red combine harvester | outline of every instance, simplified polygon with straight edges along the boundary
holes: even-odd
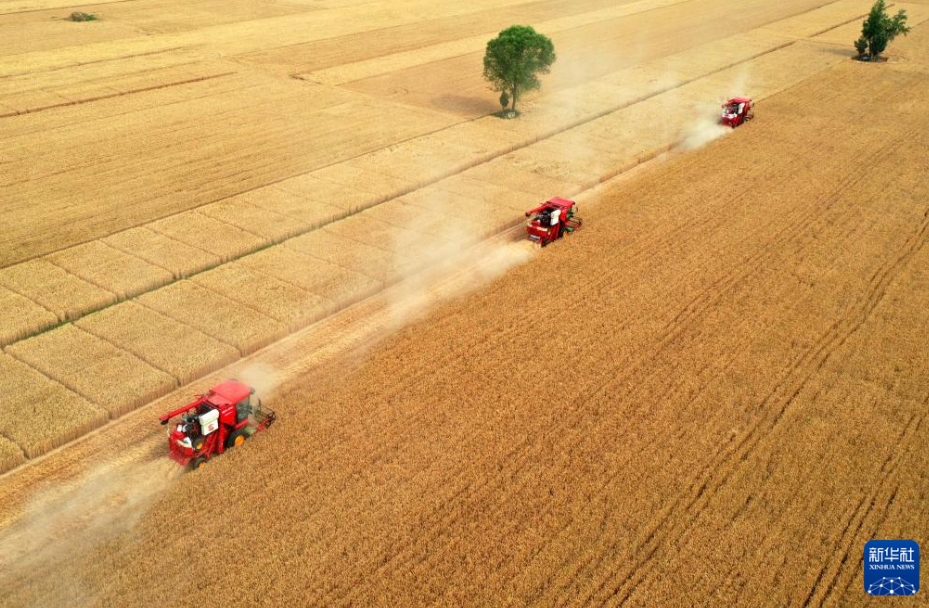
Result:
[[[754,107],[752,99],[745,97],[737,97],[731,99],[722,105],[721,124],[734,128],[753,118],[754,116]]]
[[[169,456],[181,465],[197,469],[210,458],[232,447],[241,445],[249,436],[266,429],[276,421],[276,414],[270,410],[263,410],[260,399],[256,398],[257,404],[253,403],[254,388],[235,380],[229,380],[214,386],[207,394],[200,395],[191,403],[159,417],[161,424],[166,426],[172,417],[181,416],[181,421],[173,428],[168,430]]]
[[[534,216],[527,225],[527,234],[529,239],[540,244],[542,247],[580,228],[583,221],[575,215],[577,209],[575,201],[556,197],[550,199],[540,206],[525,212],[526,217]]]

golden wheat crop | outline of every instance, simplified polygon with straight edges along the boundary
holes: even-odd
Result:
[[[133,354],[155,368],[171,374],[179,384],[186,384],[236,360],[240,354],[236,348],[209,336],[180,321],[169,318],[149,308],[130,301],[113,306],[78,320],[75,325]]]
[[[285,215],[275,208],[274,201],[283,198],[297,198],[280,190],[266,188],[251,196],[241,195],[198,208],[199,213],[257,235],[271,243],[276,243],[300,233],[308,231],[328,219],[332,215],[323,215],[314,217],[308,213],[301,216],[290,214]],[[261,206],[249,202],[253,197],[259,199],[267,199],[266,203]]]
[[[8,229],[0,257],[1,336],[15,336],[0,359],[0,468],[18,459],[9,439],[31,459],[105,421],[106,413],[91,400],[120,407],[169,375],[207,385],[198,375],[424,266],[460,257],[470,237],[493,234],[551,195],[579,198],[586,228],[476,293],[450,303],[387,340],[298,377],[266,398],[282,422],[168,489],[127,534],[64,556],[60,567],[26,567],[2,590],[0,604],[172,605],[182,587],[189,605],[244,602],[289,605],[609,605],[841,606],[862,604],[860,550],[868,538],[910,538],[929,528],[925,497],[929,282],[926,152],[929,147],[927,7],[908,3],[914,30],[879,64],[848,61],[854,30],[869,1],[748,3],[737,14],[718,0],[523,2],[516,0],[274,3],[179,3],[169,0],[156,12],[117,2],[96,30],[41,17],[64,8],[63,0],[17,0],[0,10],[9,34],[0,43],[1,224]],[[553,35],[560,59],[516,121],[485,116],[499,107],[480,75],[481,43],[515,17]],[[129,418],[0,482],[0,522],[29,501],[37,484],[62,485],[105,455],[164,454],[163,430],[149,415]],[[579,191],[655,156],[717,114],[719,98],[738,93],[760,98],[757,120],[702,148],[591,191]],[[332,321],[307,359],[384,329],[371,301]],[[256,581],[247,589],[208,577],[192,587],[177,554],[223,555],[226,579]],[[129,277],[115,269],[132,255],[185,280],[93,313],[163,274],[138,263]],[[254,520],[261,513],[260,533],[229,534],[229,522]],[[213,510],[221,494],[224,516],[178,526],[187,516]],[[23,340],[53,322],[42,307],[76,323]],[[308,338],[259,355],[284,362]],[[178,392],[150,411],[169,409],[190,398]]]
[[[4,345],[31,334],[36,333],[57,323],[58,317],[47,309],[24,297],[0,286],[0,346]]]
[[[196,211],[188,211],[148,224],[149,228],[164,235],[215,255],[225,262],[269,243],[268,239],[207,216]]]
[[[376,203],[377,195],[358,189],[353,188],[345,184],[318,177],[313,173],[308,173],[276,183],[273,187],[293,196],[280,196],[270,192],[266,197],[263,191],[256,191],[249,199],[253,204],[291,215],[317,217],[326,209],[332,220],[338,219]]]
[[[27,363],[109,412],[111,418],[116,418],[166,393],[177,386],[176,380],[167,374],[152,367],[134,355],[73,325],[69,324],[35,337],[15,343],[7,348],[7,352]]]
[[[284,246],[323,260],[351,271],[371,277],[383,283],[393,280],[397,273],[397,265],[393,254],[367,243],[365,233],[358,233],[356,239],[347,238],[331,231],[327,227],[287,241]]]
[[[34,458],[66,443],[105,423],[108,417],[106,411],[92,404],[80,396],[23,363],[5,354],[0,354],[0,375],[3,379],[3,389],[0,393],[0,433],[18,444],[28,458]]]
[[[94,241],[49,255],[46,259],[90,283],[114,293],[122,300],[163,285],[172,280],[172,274],[166,270],[106,244],[101,241]]]
[[[314,171],[311,175],[316,178],[349,188],[348,192],[357,191],[367,192],[369,196],[361,200],[355,211],[380,203],[400,195],[415,188],[417,183],[415,176],[397,177],[375,172],[345,163],[340,163]],[[335,196],[333,200],[338,203],[339,197]]]
[[[25,461],[25,456],[22,449],[14,442],[0,435],[0,474],[17,467]]]
[[[242,258],[237,262],[256,273],[276,278],[322,297],[332,312],[378,291],[383,286],[380,282],[366,275],[355,272],[303,253],[289,247],[273,247]]]
[[[255,308],[246,306],[188,280],[183,280],[136,298],[139,303],[173,319],[186,323],[212,337],[235,347],[242,354],[250,353],[270,343],[286,334],[288,326],[262,313]],[[243,294],[244,299],[250,294]]]
[[[118,299],[115,293],[96,286],[75,276],[45,260],[34,260],[0,269],[0,285],[22,295],[52,311],[63,321],[78,317],[91,311],[113,303]]]
[[[103,242],[127,253],[138,256],[159,267],[169,270],[177,280],[221,263],[220,257],[195,246],[192,246],[145,227],[138,227],[116,233],[103,239]]]
[[[285,324],[291,332],[323,316],[329,307],[329,302],[320,296],[295,285],[269,275],[252,271],[246,266],[236,262],[224,265],[196,276],[192,280],[196,283],[241,305],[260,312]]]
[[[923,102],[895,105],[898,115],[874,111],[891,92],[917,101],[929,94],[929,81],[911,65],[877,71],[850,61],[765,102],[764,116],[718,141],[577,198],[600,203],[584,207],[586,228],[478,292],[452,302],[356,359],[337,360],[295,380],[272,399],[283,422],[180,484],[132,531],[133,542],[109,543],[76,569],[106,604],[130,597],[139,604],[168,602],[186,575],[176,571],[177,550],[248,555],[226,563],[232,575],[244,576],[258,568],[300,583],[268,586],[260,592],[282,604],[361,605],[487,604],[590,605],[682,605],[709,600],[726,606],[855,605],[862,603],[860,552],[870,538],[906,538],[927,528],[927,513],[920,489],[929,469],[925,418],[929,291],[926,203],[929,180],[918,154],[929,145],[929,117]],[[203,487],[217,484],[231,495],[226,516],[247,517],[261,503],[263,534],[242,539],[225,533],[225,521],[206,519],[195,533],[165,524],[215,503]],[[237,589],[191,589],[192,603],[239,597]],[[911,34],[904,48],[927,58],[928,41]],[[140,565],[112,586],[112,570],[126,564]],[[268,253],[267,265],[297,263],[299,258]],[[800,101],[828,100],[803,113],[796,112]],[[870,119],[874,129],[849,129]]]

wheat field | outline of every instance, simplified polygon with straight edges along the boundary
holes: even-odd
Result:
[[[914,31],[890,47],[886,64],[848,60],[868,0],[747,2],[736,12],[717,0],[425,2],[144,0],[95,4],[100,22],[70,23],[68,0],[11,0],[0,5],[0,23],[12,33],[0,43],[0,222],[7,228],[0,254],[0,555],[22,555],[31,529],[48,548],[0,570],[0,605],[410,605],[871,606],[861,588],[863,543],[873,538],[927,539],[927,389],[929,182],[924,152],[929,148],[929,3],[905,2]],[[255,385],[280,422],[192,475],[153,478],[121,499],[80,489],[95,473],[165,464],[164,433],[156,418],[228,376]],[[560,60],[516,121],[495,118],[496,98],[479,77],[483,44],[513,22],[531,23],[554,39]],[[554,194],[578,199],[585,228],[544,251],[514,241],[525,210]],[[721,99],[743,92],[758,100],[757,120],[725,134],[710,125]],[[178,555],[222,556],[224,575],[193,584]],[[456,278],[455,265],[498,265],[489,273]],[[53,517],[40,509],[46,492],[65,497]]]
[[[339,57],[317,22],[307,31],[298,7],[254,7],[206,27],[217,6],[200,7],[188,28],[113,6],[116,17],[150,34],[134,38],[105,18],[97,35],[76,46],[24,46],[26,61],[0,61],[10,114],[0,119],[8,170],[1,186],[13,230],[0,254],[0,283],[6,302],[2,342],[10,345],[134,298],[175,320],[170,330],[148,340],[142,326],[117,347],[137,356],[146,349],[165,354],[186,322],[246,354],[284,335],[283,330],[234,327],[262,311],[245,294],[251,289],[283,307],[269,316],[292,332],[432,266],[465,247],[520,223],[522,211],[555,193],[569,197],[672,150],[694,148],[717,99],[748,90],[763,100],[841,61],[834,42],[865,5],[858,0],[809,7],[798,1],[773,8],[753,5],[745,22],[708,31],[692,27],[692,7],[673,0],[645,0],[611,7],[592,0],[569,8],[559,3],[476,8],[434,7],[417,18],[437,12],[426,28],[390,11],[347,28]],[[463,111],[462,98],[436,94],[419,110],[428,87],[454,85],[478,98],[479,40],[466,32],[515,14],[532,17],[564,47],[562,62],[518,122]],[[295,252],[312,259],[315,266],[351,279],[342,293],[295,268],[261,265],[268,278],[242,271],[251,255],[281,250],[254,259],[283,261]],[[631,23],[667,17],[660,27],[676,29],[676,41],[639,42],[619,60],[608,58]],[[209,288],[221,311],[243,306],[250,311],[217,322],[216,313],[193,313],[192,302],[163,305],[184,290],[182,278]],[[35,19],[59,9],[39,7],[31,17],[11,6],[7,19],[41,30]],[[275,46],[246,27],[254,19],[277,28]],[[325,9],[326,19],[355,14],[359,7],[347,3]],[[396,97],[397,79],[414,75],[418,89]],[[241,58],[235,63],[199,52],[201,43]],[[378,35],[381,25],[397,32],[417,30],[401,43]],[[158,368],[189,381],[188,362]],[[440,42],[452,24],[468,23],[454,43]],[[73,184],[75,174],[97,171],[93,188]],[[906,5],[916,23],[929,16],[922,4]],[[219,138],[220,124],[234,124],[235,141]],[[61,23],[50,23],[46,42],[62,34]],[[290,118],[300,106],[308,112],[298,126]],[[471,74],[461,81],[448,81],[448,71]],[[67,86],[57,76],[67,69],[74,73]],[[154,392],[127,399],[139,405]],[[580,67],[592,53],[599,57],[592,65]],[[50,136],[57,142],[51,149],[41,143]]]

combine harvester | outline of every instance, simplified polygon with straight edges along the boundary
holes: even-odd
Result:
[[[262,409],[261,399],[256,398],[257,404],[252,403],[253,388],[235,380],[228,380],[215,386],[205,394],[199,396],[192,402],[160,417],[161,424],[166,425],[173,417],[181,416],[181,422],[168,431],[169,456],[181,465],[197,469],[213,456],[222,453],[227,449],[241,445],[249,436],[266,429],[277,420],[274,411]]]
[[[538,243],[543,247],[552,242],[580,228],[583,220],[575,216],[577,209],[575,201],[556,197],[550,199],[540,206],[525,212],[526,217],[534,216],[527,225],[527,233],[529,240]]]
[[[734,128],[743,124],[747,121],[754,118],[754,105],[752,99],[747,97],[737,97],[731,99],[722,105],[721,124]]]

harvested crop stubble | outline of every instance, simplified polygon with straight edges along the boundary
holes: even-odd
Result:
[[[177,280],[221,263],[220,257],[145,227],[137,227],[105,237],[102,241],[124,252],[133,254],[170,271]]]
[[[148,224],[149,228],[170,237],[218,256],[225,262],[269,244],[270,240],[236,227],[231,224],[214,219],[195,211],[188,211]]]
[[[198,275],[192,279],[196,283],[243,305],[256,310],[286,324],[290,331],[294,331],[322,317],[331,307],[331,303],[322,297],[287,282],[250,270],[236,261]]]
[[[273,202],[260,206],[250,203],[249,199],[262,198],[270,194],[276,198],[295,197],[282,191],[269,188],[264,188],[257,191],[229,198],[197,209],[202,214],[257,235],[271,243],[276,243],[306,231],[319,225],[323,219],[328,219],[325,214],[315,217],[308,215],[298,217],[290,214],[286,215],[274,208]]]
[[[98,287],[71,274],[59,267],[45,260],[32,260],[5,268],[0,271],[0,285],[22,295],[54,312],[62,322],[81,316],[93,310],[117,302],[117,296],[113,293]]]
[[[57,382],[47,377],[23,363],[5,354],[0,354],[0,375],[3,379],[3,389],[0,393],[0,433],[19,444],[28,458],[34,458],[66,443],[106,423],[107,413]]]
[[[257,273],[271,276],[323,297],[331,304],[331,311],[339,309],[375,293],[381,288],[382,283],[366,275],[355,272],[287,247],[276,246],[242,258],[237,262]]]
[[[0,474],[12,469],[21,464],[25,461],[25,455],[22,449],[14,442],[0,435]]]
[[[216,339],[236,347],[242,355],[250,353],[287,334],[288,328],[283,323],[188,280],[183,280],[138,297],[138,302],[167,316],[192,326]]]
[[[181,386],[237,360],[240,354],[236,348],[213,338],[180,321],[174,320],[137,303],[130,301],[113,306],[78,320],[75,325],[132,353],[150,365],[171,374]]]
[[[59,322],[58,317],[47,309],[24,297],[3,287],[0,287],[0,346],[4,345],[52,326]]]
[[[172,390],[178,384],[174,378],[163,372],[154,368],[134,355],[70,324],[26,340],[18,342],[6,349],[8,353],[29,364],[107,411],[111,418],[116,418]]]
[[[402,267],[396,262],[396,256],[382,249],[365,244],[362,240],[345,237],[330,231],[328,227],[286,241],[284,246],[323,260],[351,271],[371,277],[384,284],[393,281]],[[363,240],[365,235],[360,235]]]
[[[97,286],[115,293],[121,300],[158,287],[171,281],[173,277],[171,273],[136,256],[124,252],[101,241],[93,241],[46,256],[49,261],[75,275]]]

